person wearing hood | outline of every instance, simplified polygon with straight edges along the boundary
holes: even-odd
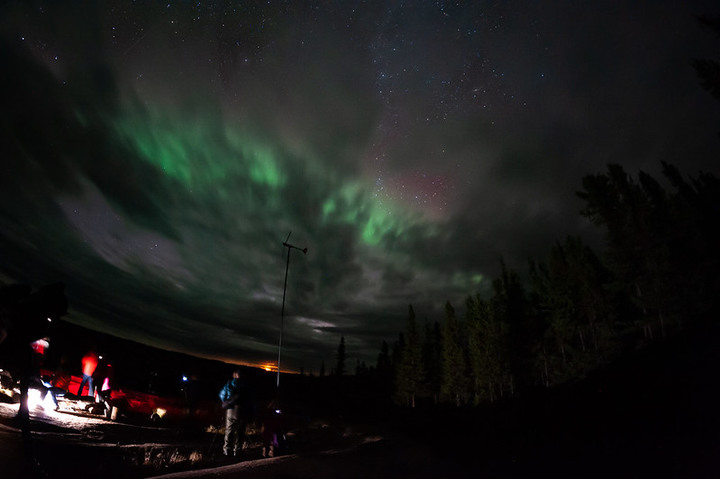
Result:
[[[236,456],[240,453],[246,440],[245,430],[253,412],[253,401],[251,391],[247,384],[241,378],[241,374],[240,370],[235,370],[230,380],[225,385],[219,393],[219,397],[226,412],[225,419],[225,430],[223,450],[223,454],[227,456],[231,455]]]

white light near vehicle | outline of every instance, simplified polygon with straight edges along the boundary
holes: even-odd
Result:
[[[29,389],[27,397],[28,404],[28,408],[31,410],[37,409],[35,408],[42,403],[40,391],[36,389]]]
[[[28,406],[29,410],[34,410],[38,408],[38,406],[42,407],[45,411],[47,413],[53,412],[55,407],[50,393],[46,393],[44,400],[41,397],[41,392],[40,390],[32,388],[28,390]]]
[[[156,408],[154,412],[158,417],[162,418],[167,414],[167,410],[163,408]]]

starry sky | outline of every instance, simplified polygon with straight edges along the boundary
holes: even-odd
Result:
[[[720,57],[720,40],[701,27],[695,16],[720,14],[715,1],[412,1],[309,1],[130,2],[6,1],[0,7],[1,156],[0,193],[0,283],[64,281],[70,305],[67,321],[154,346],[237,363],[276,365],[287,253],[283,240],[308,251],[291,250],[284,316],[282,370],[318,372],[321,362],[331,369],[341,336],[345,337],[349,369],[359,360],[373,366],[383,340],[392,343],[405,326],[408,305],[413,304],[419,322],[443,320],[446,300],[462,315],[466,296],[487,293],[502,261],[523,275],[529,258],[542,260],[556,241],[578,234],[599,248],[601,233],[578,214],[583,205],[575,195],[584,175],[604,172],[608,163],[621,163],[631,175],[641,170],[659,175],[661,160],[675,163],[686,175],[718,171],[720,107],[699,85],[691,60]]]

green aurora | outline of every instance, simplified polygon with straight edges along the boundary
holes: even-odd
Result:
[[[1,131],[0,282],[65,283],[71,306],[67,321],[147,344],[245,364],[272,365],[276,359],[286,255],[283,240],[308,250],[307,256],[292,250],[287,287],[283,369],[317,372],[322,361],[331,366],[341,336],[345,337],[349,365],[359,359],[373,365],[383,341],[393,342],[404,328],[409,303],[421,322],[443,321],[446,300],[461,309],[468,295],[487,293],[503,262],[523,274],[529,258],[543,258],[555,241],[574,234],[596,241],[599,233],[578,214],[582,206],[575,196],[582,176],[625,158],[627,171],[654,171],[662,160],[682,159],[687,172],[716,169],[718,113],[696,81],[688,59],[705,55],[708,40],[693,18],[708,6],[700,0],[649,13],[631,2],[613,9],[573,2],[548,5],[421,2],[411,8],[405,4],[190,2],[88,2],[82,9],[64,2],[9,2],[0,7]],[[628,19],[612,40],[592,33],[618,18]]]

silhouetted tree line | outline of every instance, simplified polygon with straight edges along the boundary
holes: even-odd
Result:
[[[536,387],[548,387],[584,377],[587,373],[614,360],[621,354],[701,322],[718,310],[717,293],[720,289],[719,229],[714,225],[720,218],[720,180],[707,172],[685,179],[675,166],[663,162],[662,171],[666,186],[642,171],[635,180],[620,165],[610,164],[605,173],[584,176],[578,196],[586,202],[581,214],[605,231],[605,243],[599,255],[575,236],[557,243],[544,261],[529,261],[528,281],[522,282],[519,275],[501,263],[501,276],[493,281],[489,297],[478,294],[467,296],[464,316],[459,316],[450,301],[445,304],[445,319],[418,326],[413,305],[408,306],[407,325],[392,346],[383,341],[375,368],[358,362],[355,376],[373,380],[369,384],[399,404],[414,408],[418,400],[434,404],[475,405],[516,395],[521,390]],[[340,340],[333,377],[345,373],[345,337]]]
[[[582,214],[605,230],[605,246],[600,256],[575,236],[556,244],[545,261],[529,261],[529,281],[525,283],[503,263],[500,277],[494,280],[489,298],[478,294],[466,298],[464,317],[459,317],[453,305],[446,303],[444,322],[427,323],[421,332],[417,326],[413,306],[409,307],[407,326],[388,355],[386,342],[378,359],[377,372],[391,376],[394,402],[413,407],[418,399],[457,406],[495,401],[531,387],[550,386],[582,377],[590,371],[617,358],[620,352],[666,336],[717,311],[717,301],[720,234],[715,224],[720,218],[720,180],[711,174],[701,173],[695,178],[684,179],[676,167],[663,163],[663,174],[671,189],[667,189],[649,175],[640,171],[637,181],[629,176],[620,165],[609,165],[606,173],[586,176],[578,196],[586,202]]]
[[[465,317],[458,317],[452,304],[446,302],[444,322],[427,323],[419,332],[412,305],[409,309],[408,323],[389,355],[385,343],[378,359],[377,372],[388,375],[394,402],[413,407],[418,399],[457,406],[492,402],[532,387],[548,387],[585,376],[589,372],[618,358],[621,352],[658,340],[711,317],[717,310],[717,294],[720,289],[720,227],[720,180],[709,172],[685,179],[676,166],[662,162],[663,184],[642,170],[635,180],[618,164],[609,164],[605,173],[584,176],[581,189],[577,194],[586,204],[581,214],[604,231],[605,241],[600,255],[574,236],[556,244],[544,261],[529,261],[529,281],[525,283],[503,263],[500,277],[494,280],[490,296],[470,295],[465,302]],[[693,63],[703,88],[720,100],[720,61],[699,59]],[[703,17],[699,22],[720,36],[720,19]]]

